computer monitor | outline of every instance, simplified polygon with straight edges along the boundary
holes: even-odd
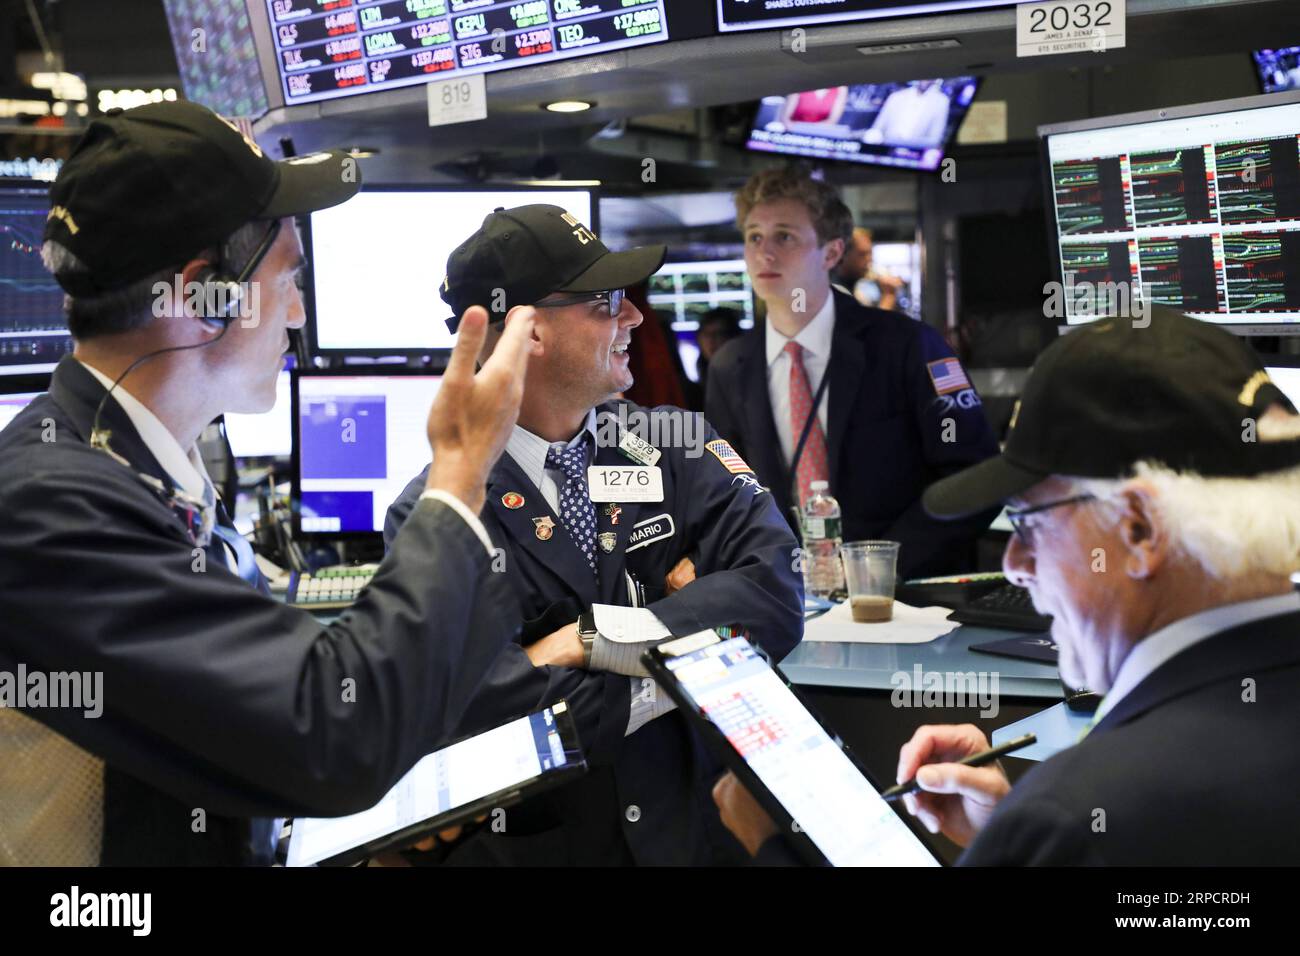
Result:
[[[52,371],[61,357],[73,349],[63,308],[64,293],[41,262],[43,231],[49,208],[48,184],[31,181],[0,181],[0,376],[26,375]]]
[[[43,393],[39,392],[22,392],[20,393],[0,394],[0,432],[33,400]]]
[[[405,487],[432,459],[427,433],[428,414],[442,378],[426,374],[361,374],[347,370],[321,371],[294,371],[291,393],[296,436],[293,466],[296,531],[305,535],[364,536],[382,532],[387,509]]]
[[[648,301],[661,317],[670,321],[684,370],[689,380],[698,381],[698,364],[700,352],[697,336],[700,319],[716,307],[736,310],[742,329],[752,328],[754,320],[753,292],[743,259],[668,262],[648,282]]]
[[[1253,58],[1260,80],[1263,92],[1270,93],[1294,90],[1300,90],[1300,45],[1270,50],[1258,50],[1253,52]]]
[[[504,187],[476,189],[380,186],[366,188],[347,203],[311,215],[308,239],[311,268],[308,298],[310,344],[315,354],[356,355],[425,354],[451,349],[455,340],[443,321],[452,313],[439,295],[449,253],[478,229],[484,218],[496,208],[538,203],[558,205],[597,231],[595,195],[591,188]]]
[[[1141,314],[1135,301],[1161,303],[1244,334],[1300,333],[1300,93],[1283,93],[1041,128],[1060,295],[1048,313],[1068,324],[1084,323],[1104,314]]]
[[[261,458],[289,458],[292,452],[291,383],[291,372],[286,369],[280,372],[277,380],[275,405],[271,410],[258,414],[227,413],[224,417],[226,435],[234,457],[238,459]]]
[[[816,89],[783,96],[768,96],[761,99],[748,144],[749,149],[832,160],[840,160],[929,171],[937,169],[979,86],[979,79],[970,76]]]

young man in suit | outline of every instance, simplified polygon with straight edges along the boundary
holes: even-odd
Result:
[[[933,328],[898,314],[861,306],[851,296],[832,290],[829,274],[840,260],[852,231],[852,216],[832,187],[790,170],[767,170],[756,174],[736,196],[737,219],[744,235],[746,264],[756,293],[766,305],[766,324],[720,350],[711,364],[705,405],[706,417],[753,467],[794,527],[793,511],[801,507],[814,480],[827,480],[842,509],[844,540],[883,539],[900,541],[899,572],[903,577],[970,570],[974,567],[974,542],[997,512],[982,513],[962,522],[940,522],[925,514],[918,499],[926,485],[997,453],[996,443],[982,411],[978,395],[948,345]]]
[[[1004,455],[937,484],[925,494],[926,508],[939,515],[961,515],[992,502],[1007,501],[1016,530],[1003,557],[1008,578],[1029,590],[1039,611],[1051,613],[1064,681],[1105,695],[1083,739],[1034,768],[1012,788],[997,766],[973,768],[955,762],[989,746],[974,726],[922,726],[900,752],[897,779],[916,777],[923,791],[903,798],[926,827],[968,847],[960,862],[977,865],[1294,865],[1300,858],[1300,824],[1288,798],[1300,779],[1300,755],[1293,744],[1300,732],[1300,602],[1290,579],[1300,565],[1300,418],[1248,348],[1221,328],[1157,307],[1146,325],[1122,317],[1103,320],[1058,340],[1040,357],[1026,385]],[[775,831],[730,776],[716,790],[725,821],[752,850]],[[771,841],[764,856],[780,858],[781,841]]]
[[[639,668],[640,645],[614,643],[592,630],[588,615],[594,604],[645,608],[675,637],[725,625],[739,626],[774,659],[784,657],[802,637],[802,586],[794,537],[748,465],[695,413],[668,407],[651,410],[614,398],[633,384],[627,354],[643,317],[622,290],[643,280],[662,264],[663,246],[612,253],[585,226],[556,206],[536,204],[495,212],[449,258],[443,296],[457,313],[468,303],[494,307],[502,320],[518,305],[536,305],[537,316],[519,421],[490,479],[482,520],[501,549],[499,565],[523,609],[523,635],[499,660],[470,706],[463,728],[468,733],[566,698],[591,768],[586,778],[508,811],[504,832],[483,831],[452,853],[452,862],[528,865],[699,864],[734,861],[743,854],[721,825],[708,793],[719,771],[685,721]],[[390,509],[384,534],[395,539],[424,485],[419,475]],[[602,483],[600,476],[616,468],[617,486]]]

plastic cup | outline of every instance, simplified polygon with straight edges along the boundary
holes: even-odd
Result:
[[[891,541],[860,541],[843,543],[841,551],[853,621],[861,623],[880,623],[892,620],[899,543]]]

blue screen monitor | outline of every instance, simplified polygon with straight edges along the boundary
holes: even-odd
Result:
[[[305,535],[351,536],[381,533],[387,509],[411,479],[430,463],[431,453],[427,435],[427,419],[442,377],[423,374],[360,374],[350,371],[326,372],[293,372],[293,422],[297,435],[293,472],[296,530]]]

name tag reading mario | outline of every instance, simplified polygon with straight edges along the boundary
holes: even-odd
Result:
[[[660,467],[622,466],[589,466],[588,471],[589,498],[594,502],[660,502],[664,499],[662,474]]]

